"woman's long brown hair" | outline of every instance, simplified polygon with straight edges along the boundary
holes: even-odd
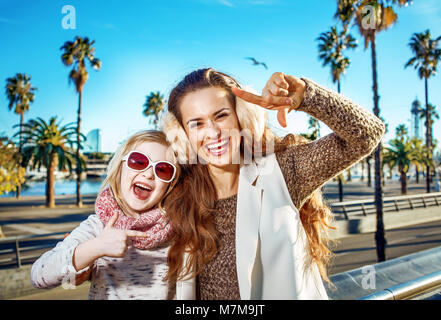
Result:
[[[165,202],[164,207],[170,219],[174,232],[174,238],[168,254],[168,262],[169,268],[166,279],[176,281],[197,276],[205,265],[213,258],[217,250],[217,233],[214,226],[215,202],[217,194],[206,165],[198,163],[191,165],[181,164],[181,179]],[[310,263],[316,263],[323,279],[329,282],[326,268],[331,256],[331,252],[328,248],[328,240],[327,233],[332,217],[332,212],[323,200],[320,189],[317,189],[306,201],[300,210],[300,217],[308,239]],[[236,97],[231,91],[231,87],[241,87],[234,79],[223,73],[210,69],[200,69],[189,74],[171,91],[168,101],[168,110],[177,120],[176,126],[183,128],[180,110],[180,103],[186,94],[208,87],[216,87],[225,89],[232,105],[236,106]],[[272,138],[274,142],[274,152],[279,152],[291,145],[301,144],[311,142],[301,136],[291,134],[283,138],[276,137],[266,126],[262,142]],[[188,253],[188,257],[184,266],[184,252]],[[247,120],[242,121],[238,115],[240,126]],[[182,129],[182,135],[186,134]]]

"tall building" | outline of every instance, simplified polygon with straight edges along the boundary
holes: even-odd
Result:
[[[85,143],[84,142],[84,147],[83,152],[86,153],[94,153],[101,152],[101,137],[102,133],[101,129],[94,129],[89,132],[86,137],[87,139]]]

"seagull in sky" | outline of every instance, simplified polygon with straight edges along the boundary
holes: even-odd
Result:
[[[250,60],[253,62],[253,65],[262,65],[262,66],[266,68],[264,69],[268,69],[267,65],[263,62],[260,62],[255,59],[256,58],[250,57],[246,57],[248,58],[244,58]]]

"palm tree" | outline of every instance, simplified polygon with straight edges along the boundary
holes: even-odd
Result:
[[[372,65],[374,113],[378,118],[380,113],[378,87],[377,66],[376,39],[378,34],[394,25],[397,20],[397,15],[394,10],[394,6],[407,6],[413,2],[410,0],[337,0],[337,10],[335,17],[341,20],[344,25],[348,25],[353,21],[358,28],[359,32],[364,39],[366,50],[370,44],[371,52],[371,61]],[[375,235],[377,250],[377,257],[379,262],[386,260],[385,250],[386,244],[383,217],[383,201],[382,178],[381,141],[375,151],[375,197],[377,220],[377,229]]]
[[[410,140],[411,146],[412,144],[412,149],[415,150],[417,157],[413,163],[415,166],[415,170],[416,182],[418,185],[419,181],[419,174],[422,169],[424,166],[424,158],[426,154],[425,152],[425,148],[423,146],[423,141],[417,137],[412,137]]]
[[[418,71],[418,75],[420,79],[424,79],[425,87],[425,119],[430,119],[430,115],[428,91],[428,79],[432,76],[436,74],[437,65],[441,57],[441,50],[439,47],[439,41],[441,40],[441,36],[435,39],[431,38],[430,30],[426,30],[425,32],[419,33],[414,33],[410,41],[409,46],[414,56],[405,64],[405,68],[412,66]],[[426,120],[426,146],[429,150],[428,157],[433,158],[433,152],[431,152],[431,139],[432,135],[430,122]],[[426,191],[430,193],[430,166],[426,170]]]
[[[86,37],[83,38],[76,36],[73,42],[67,40],[60,49],[62,51],[61,59],[64,65],[69,66],[73,65],[73,67],[69,74],[69,82],[74,83],[76,91],[79,96],[77,119],[77,136],[76,155],[77,163],[80,163],[80,153],[81,145],[80,141],[81,131],[81,117],[82,95],[83,88],[88,79],[88,73],[86,67],[86,60],[88,60],[93,69],[98,70],[101,68],[101,61],[94,56],[95,52],[93,45],[96,41],[91,41]],[[82,207],[82,202],[80,189],[81,183],[81,167],[77,166],[76,171],[77,179],[76,190],[77,198],[76,202],[78,207]]]
[[[427,152],[427,156],[431,159],[433,159],[433,150],[435,149],[433,143],[433,132],[432,130],[435,119],[439,120],[440,118],[435,106],[434,105],[429,103],[426,108],[421,108],[420,119],[425,119],[426,133],[428,130],[429,134],[428,139],[428,144],[426,138],[426,149],[431,151]],[[429,169],[434,168],[429,166],[427,167],[426,168],[426,190],[427,188],[427,177],[431,178],[431,170]],[[429,178],[429,188],[430,186],[431,181]],[[427,161],[431,163],[433,162],[431,161]],[[429,119],[429,121],[426,120]],[[429,191],[430,193],[430,188]]]
[[[403,124],[401,124],[396,127],[396,135],[398,140],[402,142],[407,138],[408,138],[408,131],[407,127]]]
[[[429,119],[428,123],[430,134],[429,138],[431,147],[433,148],[433,144],[432,146],[433,140],[433,132],[432,130],[435,119],[439,121],[440,117],[436,107],[432,104],[430,102],[427,106],[428,111],[426,112],[426,108],[422,108],[421,110],[420,119],[426,119],[426,113],[429,115],[428,118]]]
[[[18,152],[18,148],[13,142],[6,138],[7,139],[0,138],[0,195],[16,190],[24,181],[25,172],[25,168],[21,167],[17,156]]]
[[[143,115],[147,117],[149,117],[149,123],[154,125],[155,128],[159,127],[158,126],[159,120],[159,116],[165,105],[165,103],[164,96],[158,91],[156,92],[152,92],[146,97],[146,101],[144,105],[142,106],[146,109],[143,110]]]
[[[338,93],[341,93],[341,77],[346,71],[350,64],[350,61],[348,57],[344,56],[343,51],[347,49],[355,49],[357,46],[357,41],[347,32],[348,28],[345,25],[342,31],[338,32],[337,27],[333,26],[329,31],[321,33],[319,37],[315,40],[319,41],[318,49],[319,53],[319,59],[322,60],[322,67],[330,66],[333,83],[337,83],[337,89]],[[338,180],[339,196],[340,203],[343,201],[343,181],[345,180],[343,174],[339,174],[337,177]],[[315,123],[311,121],[315,121],[319,124],[317,120],[310,118],[310,125],[315,125]],[[348,168],[350,178],[350,167],[349,170]]]
[[[31,77],[23,73],[18,73],[13,77],[6,79],[6,95],[9,102],[8,107],[11,111],[14,107],[14,112],[20,116],[20,132],[22,131],[22,126],[24,122],[24,113],[29,110],[30,104],[34,102],[35,92],[37,88],[32,86],[30,81]],[[19,138],[18,155],[19,157],[21,152],[22,140],[22,134],[20,133]],[[17,185],[16,192],[16,197],[19,198],[20,196],[20,185]]]
[[[322,62],[323,67],[330,66],[333,83],[337,83],[337,89],[339,94],[341,91],[341,77],[346,71],[350,64],[349,58],[343,55],[343,51],[347,49],[354,49],[357,47],[357,43],[356,39],[352,37],[352,35],[348,33],[346,27],[340,32],[337,31],[337,27],[333,26],[331,30],[323,33],[317,38],[319,42],[318,48],[319,52],[319,58]]]
[[[418,158],[417,151],[412,148],[412,144],[407,136],[405,137],[398,137],[390,141],[389,142],[389,147],[386,147],[384,152],[383,159],[384,163],[386,163],[392,168],[398,165],[398,170],[400,174],[401,190],[401,194],[407,194],[407,174],[409,170],[412,163]]]
[[[312,129],[311,138],[311,140],[315,140],[319,138],[320,136],[320,122],[315,118],[311,116],[309,116],[308,122],[309,126],[308,129]]]
[[[63,126],[56,122],[56,117],[51,117],[48,123],[40,118],[30,120],[27,124],[23,124],[23,129],[24,143],[22,151],[23,155],[23,164],[26,168],[30,163],[33,169],[37,168],[40,169],[42,165],[47,169],[46,178],[46,207],[52,208],[55,207],[54,186],[54,170],[58,164],[58,170],[63,170],[67,168],[72,172],[72,163],[75,162],[76,156],[67,145],[71,146],[77,143],[76,139],[77,131],[73,123]],[[80,162],[77,166],[85,166],[84,162]],[[84,140],[84,136],[80,137]]]

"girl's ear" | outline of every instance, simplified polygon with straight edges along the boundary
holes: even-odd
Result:
[[[168,111],[162,118],[161,129],[166,135],[167,140],[169,143],[177,159],[179,164],[195,163],[194,160],[197,159],[197,155],[191,146],[190,142],[185,131],[179,122],[173,114]]]

